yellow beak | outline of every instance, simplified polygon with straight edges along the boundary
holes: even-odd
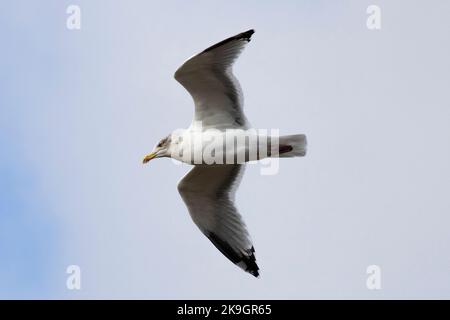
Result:
[[[158,155],[154,152],[151,153],[145,156],[143,160],[143,164],[147,163],[148,162],[157,156]]]

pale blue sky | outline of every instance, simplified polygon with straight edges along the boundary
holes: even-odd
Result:
[[[400,298],[450,298],[450,199],[447,194],[450,189],[450,95],[449,1],[163,1],[6,1],[0,3],[0,151],[0,298]],[[245,112],[256,128],[279,128],[282,134],[307,133],[310,149],[306,158],[281,160],[279,175],[260,176],[258,166],[249,167],[236,197],[254,242],[262,278],[256,280],[227,261],[194,226],[176,190],[176,183],[189,169],[163,159],[142,167],[141,159],[161,137],[190,123],[193,109],[190,97],[171,75],[185,59],[219,40],[250,28],[257,31],[235,68],[245,93]],[[82,267],[82,291],[70,291],[65,288],[65,268],[72,263]],[[377,263],[382,269],[382,290],[372,292],[366,288],[366,266]],[[370,32],[366,27],[366,7],[372,3],[382,7],[382,30]],[[78,31],[66,30],[66,7],[72,3],[81,6],[82,28]]]

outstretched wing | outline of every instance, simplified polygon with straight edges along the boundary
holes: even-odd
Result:
[[[243,111],[243,94],[239,83],[232,72],[232,65],[246,45],[250,40],[254,30],[249,30],[224,40],[206,49],[202,52],[187,60],[175,73],[175,79],[192,95],[195,105],[194,121],[201,121],[204,128],[215,128],[219,129],[230,128],[245,128],[249,125]]]
[[[239,184],[244,171],[245,165],[204,165],[202,166],[196,166],[179,182],[178,187],[179,192],[187,207],[192,219],[199,228],[220,251],[230,260],[244,270],[257,277],[259,274],[255,258],[254,251],[248,232],[244,223],[234,204],[234,199],[235,191]]]

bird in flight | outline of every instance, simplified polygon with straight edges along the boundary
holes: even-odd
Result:
[[[202,232],[215,246],[219,251],[235,264],[255,277],[259,277],[259,268],[256,262],[254,248],[245,224],[234,203],[235,192],[243,175],[246,162],[267,157],[297,157],[306,155],[306,136],[302,134],[274,137],[252,132],[248,134],[251,127],[243,111],[243,97],[240,85],[232,72],[232,65],[251,39],[255,30],[248,30],[219,42],[187,60],[175,73],[174,77],[192,96],[195,106],[194,118],[191,125],[185,130],[178,130],[164,138],[154,147],[153,151],[144,157],[143,164],[155,158],[170,157],[195,166],[178,182],[178,190],[194,222]],[[225,147],[225,140],[231,137],[238,140],[244,133],[265,144],[265,148],[257,147],[255,153],[246,142],[243,147],[233,139],[232,148]],[[213,138],[214,142],[206,145],[195,143],[195,137],[202,141]],[[204,156],[207,148],[215,150],[209,154],[213,161]],[[197,153],[204,157],[196,161]],[[264,156],[261,149],[268,150]],[[235,160],[241,156],[241,161]]]

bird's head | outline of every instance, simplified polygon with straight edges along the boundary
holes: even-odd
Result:
[[[148,154],[144,157],[143,162],[144,164],[155,158],[166,157],[170,157],[171,151],[170,153],[171,139],[171,135],[168,135],[168,136],[160,140],[158,144],[154,147],[152,152]]]

